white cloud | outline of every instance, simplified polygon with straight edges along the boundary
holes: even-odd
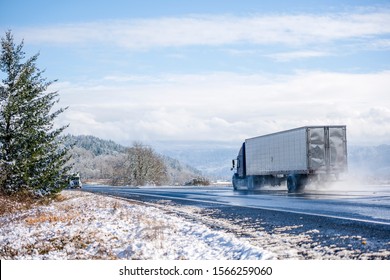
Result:
[[[371,37],[390,33],[390,10],[377,11],[318,15],[307,14],[295,15],[263,15],[241,16],[221,15],[215,16],[211,15],[178,17],[167,17],[163,18],[96,22],[24,29],[17,32],[30,43],[87,44],[101,43],[118,45],[130,49],[145,49],[159,47],[201,45],[211,46],[242,43],[263,44],[278,44],[293,45],[314,44],[354,38],[363,38],[367,39]]]
[[[367,48],[371,48],[377,50],[390,50],[390,39],[377,39],[372,41],[366,46],[365,47]]]
[[[60,117],[61,124],[72,123],[69,132],[76,134],[87,133],[105,138],[109,138],[122,142],[136,140],[219,140],[238,141],[248,137],[306,125],[327,124],[344,124],[348,126],[349,139],[350,143],[388,143],[390,139],[390,96],[388,92],[390,85],[390,72],[381,72],[369,74],[357,74],[318,72],[300,72],[293,75],[277,75],[273,76],[255,75],[244,75],[232,73],[213,73],[202,75],[162,75],[156,78],[160,81],[147,83],[147,77],[143,77],[144,83],[128,81],[112,86],[103,80],[101,86],[73,86],[69,84],[57,84],[61,97],[61,106],[70,105],[70,109]]]
[[[276,60],[276,61],[283,62],[287,62],[292,60],[309,58],[318,57],[328,56],[331,55],[330,53],[321,51],[295,51],[293,52],[285,52],[272,54],[267,56]]]

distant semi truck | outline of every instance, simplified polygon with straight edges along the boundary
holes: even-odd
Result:
[[[69,181],[69,188],[81,188],[82,186],[81,178],[80,177],[79,173],[75,173],[73,174],[68,177]]]
[[[337,180],[341,174],[347,171],[347,149],[346,126],[307,126],[289,130],[248,139],[243,143],[236,159],[232,161],[233,167],[231,169],[235,171],[232,180],[234,190],[240,189],[255,190],[267,185],[276,186],[287,180],[287,186],[288,192],[301,192],[309,181],[320,181]]]

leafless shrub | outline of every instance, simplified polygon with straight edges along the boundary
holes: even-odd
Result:
[[[162,221],[160,221],[152,218],[146,217],[140,217],[140,222],[144,224],[145,226],[142,232],[141,238],[142,238],[151,242],[153,242],[157,249],[158,248],[163,248],[164,246],[165,234],[165,230],[169,227]]]
[[[122,184],[135,186],[152,185],[161,185],[168,182],[167,168],[164,161],[161,156],[156,153],[151,147],[145,146],[137,141],[132,147],[127,149],[125,155],[119,159],[119,160],[116,164],[113,179],[113,184]]]

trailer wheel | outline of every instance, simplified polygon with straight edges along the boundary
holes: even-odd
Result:
[[[289,174],[287,178],[287,184],[288,192],[290,193],[294,193],[303,191],[304,188],[307,181],[307,177],[296,174]]]
[[[287,183],[288,193],[292,193],[296,192],[297,186],[297,179],[295,175],[291,174],[289,175],[288,175],[287,179]]]

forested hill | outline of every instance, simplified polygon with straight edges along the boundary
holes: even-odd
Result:
[[[85,149],[91,152],[94,156],[107,155],[114,155],[119,153],[123,153],[127,147],[121,146],[123,145],[118,144],[111,140],[106,140],[90,135],[83,135],[75,136],[70,134],[65,137],[67,145],[73,145],[73,144],[77,147]]]

